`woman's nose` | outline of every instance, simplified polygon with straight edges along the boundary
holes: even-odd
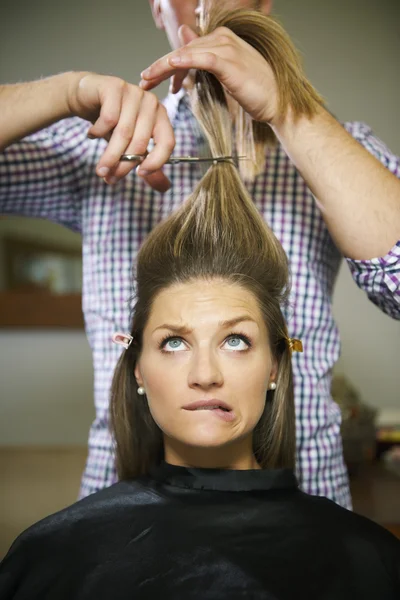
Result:
[[[196,387],[209,388],[213,386],[220,387],[223,382],[223,374],[218,359],[212,351],[205,350],[194,353],[190,367],[188,382],[190,387]]]

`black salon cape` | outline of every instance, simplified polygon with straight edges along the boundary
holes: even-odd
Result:
[[[164,463],[152,472],[151,476],[120,483],[94,494],[30,527],[16,540],[0,566],[0,600],[89,600],[180,599],[357,600],[400,600],[400,542],[388,532],[374,523],[340,507],[327,499],[309,496],[299,490],[294,474],[289,470],[251,471],[230,471],[176,467]]]

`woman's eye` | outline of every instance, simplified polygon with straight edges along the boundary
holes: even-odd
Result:
[[[245,339],[245,337],[240,335],[231,335],[233,336],[229,336],[225,342],[225,344],[228,350],[234,350],[238,351],[247,350],[250,346],[251,345],[249,340]]]
[[[185,349],[185,347],[181,338],[172,338],[170,337],[163,341],[161,345],[162,350],[168,352],[172,352],[181,351]]]

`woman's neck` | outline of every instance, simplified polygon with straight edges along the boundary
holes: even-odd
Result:
[[[251,443],[243,443],[239,445],[228,445],[221,447],[212,447],[205,448],[188,446],[164,436],[164,459],[167,463],[178,466],[202,468],[228,469],[235,470],[242,470],[261,469],[253,453]]]

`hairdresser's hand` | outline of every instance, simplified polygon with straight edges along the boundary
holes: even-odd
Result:
[[[96,173],[108,183],[114,183],[129,173],[139,163],[120,162],[120,155],[125,154],[144,154],[151,139],[155,142],[154,147],[140,166],[138,174],[143,176],[150,186],[159,191],[166,191],[170,186],[170,182],[160,169],[169,158],[175,145],[174,133],[166,111],[155,95],[115,77],[98,75],[91,73],[73,73],[68,93],[68,104],[71,113],[93,122],[88,132],[88,138],[106,138],[109,142],[96,167]],[[146,175],[146,171],[151,173]]]
[[[142,79],[139,85],[144,90],[152,89],[166,79],[172,77],[171,86],[171,91],[175,93],[179,90],[190,69],[199,69],[207,71],[215,75],[230,95],[257,121],[272,123],[277,112],[278,104],[278,94],[274,73],[261,54],[227,28],[222,27],[207,36],[199,37],[187,26],[182,26],[179,33],[183,46],[159,59],[141,74]]]

